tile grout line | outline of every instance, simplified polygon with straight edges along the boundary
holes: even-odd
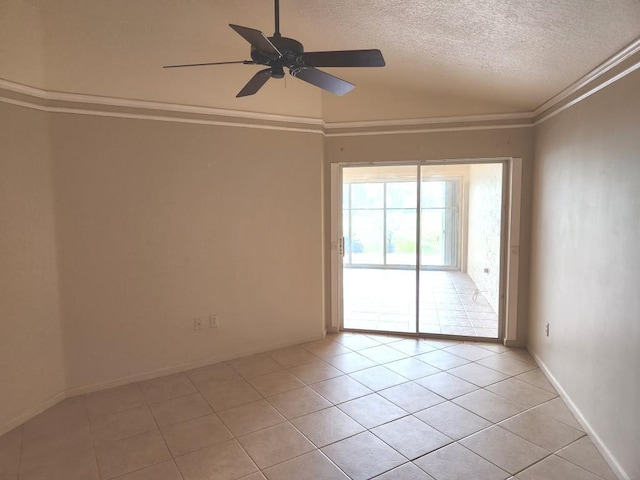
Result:
[[[20,480],[22,468],[23,453],[24,437],[24,423],[18,427],[20,430],[20,443],[19,441],[20,447],[19,446],[18,464],[17,479]]]
[[[310,388],[322,398],[326,399],[330,405],[314,412],[301,416],[301,417],[331,408],[337,408],[355,422],[360,424],[346,412],[339,408],[339,405],[370,395],[380,395],[380,392],[399,385],[414,383],[421,379],[434,375],[442,373],[447,373],[463,381],[469,381],[452,373],[448,372],[458,367],[448,367],[444,370],[413,379],[408,378],[401,374],[385,367],[387,364],[403,360],[414,359],[431,366],[434,366],[416,357],[430,352],[408,354],[404,351],[393,347],[392,344],[398,342],[406,340],[400,337],[398,339],[372,347],[358,348],[354,349],[340,343],[330,338],[328,340],[342,346],[348,350],[348,352],[335,355],[330,355],[326,358],[320,357],[312,352],[303,347],[300,347],[306,352],[315,357],[321,362],[341,372],[341,375],[311,383],[308,383],[291,373],[289,368],[285,367],[265,353],[266,356],[278,364],[279,370],[248,378],[243,377],[238,370],[231,365],[228,366],[241,377],[241,379],[260,395],[260,399],[254,401],[264,401],[275,410],[279,412],[278,408],[269,401],[270,397],[295,390],[299,388]],[[494,422],[488,419],[491,425],[457,440],[451,439],[451,442],[431,451],[426,454],[415,458],[417,459],[453,444],[459,444],[464,448],[468,448],[458,442],[464,439],[475,435],[495,426],[500,428],[528,442],[530,441],[518,434],[507,429],[499,424],[500,423],[528,412],[532,411],[540,406],[556,400],[560,398],[556,392],[551,392],[525,380],[516,377],[540,368],[537,364],[523,361],[517,358],[510,357],[504,357],[512,361],[522,363],[528,363],[534,367],[524,372],[512,374],[508,374],[481,364],[477,361],[484,359],[471,360],[446,350],[446,349],[456,345],[464,345],[469,343],[463,342],[452,345],[432,345],[436,349],[432,352],[440,351],[463,359],[467,362],[463,365],[474,365],[486,368],[507,376],[507,378],[482,386],[469,382],[477,388],[473,391],[487,391],[517,405],[518,403],[503,395],[487,389],[487,387],[514,379],[532,388],[554,395],[554,397],[530,407],[520,412],[505,418],[498,422]],[[363,368],[347,373],[331,365],[327,360],[342,355],[353,353],[361,355],[360,351],[369,348],[374,348],[378,346],[388,346],[405,355],[405,358],[383,362],[376,360],[372,360],[375,364],[372,366]],[[336,404],[311,387],[313,385],[341,377],[346,377],[371,390],[371,392]],[[285,372],[299,379],[304,386],[294,388],[277,393],[268,397],[255,389],[248,380],[272,374],[272,373]],[[351,376],[353,374],[371,368],[376,368],[383,367],[405,379],[406,381],[399,384],[377,389],[369,387]],[[463,394],[450,398],[446,398],[440,403],[413,413],[408,412],[388,399],[392,404],[403,410],[406,414],[399,418],[387,421],[374,427],[369,428],[362,426],[365,430],[356,434],[349,436],[331,443],[323,447],[329,446],[349,438],[365,433],[369,433],[393,450],[406,459],[407,457],[401,453],[375,434],[372,430],[378,427],[403,418],[411,417],[416,418],[437,431],[448,437],[448,435],[418,418],[414,416],[420,412],[441,404],[452,403],[469,412],[482,418],[482,416],[454,402],[454,400],[467,394]],[[172,460],[173,464],[177,467],[176,461],[167,444],[157,420],[151,411],[151,405],[166,401],[184,397],[196,393],[203,398],[217,418],[220,418],[217,412],[203,393],[189,376],[184,372],[180,373],[185,376],[195,391],[190,393],[154,402],[150,402],[143,398],[144,405],[153,419],[155,425]],[[602,477],[571,461],[557,455],[560,451],[589,436],[583,431],[581,431],[582,435],[578,438],[566,445],[552,452],[513,475],[517,475],[550,457],[555,455],[571,464],[600,478]],[[266,468],[269,468],[294,459],[306,454],[318,451],[334,465],[336,464],[318,447],[294,425],[292,420],[300,417],[289,419],[280,413],[284,420],[277,425],[288,424],[315,448],[315,449]],[[89,415],[88,406],[86,400],[86,395],[82,395],[82,401],[83,407],[86,418],[89,425],[89,429],[92,435],[92,450],[94,455],[94,459],[99,477],[102,478],[99,468],[93,429],[93,423]],[[18,475],[20,476],[24,443],[24,424],[20,426],[20,451],[18,465],[19,470]],[[233,440],[240,446],[242,450],[251,460],[259,473],[263,471],[258,468],[253,459],[238,440],[239,437],[231,433]],[[504,354],[513,351],[513,349],[508,349],[503,352],[497,352],[488,348],[483,350],[493,353],[486,358],[493,358]],[[176,424],[204,417],[211,414],[207,414],[175,422]],[[105,416],[113,415],[139,408],[138,406],[110,414],[104,415]],[[276,425],[274,425],[261,429],[254,432],[250,432],[244,436],[271,428]],[[149,466],[133,471],[125,473],[126,475],[151,467]],[[552,417],[549,418],[558,422],[563,425],[570,426],[563,422]],[[376,476],[381,475],[398,467],[394,467],[384,472],[377,473]],[[442,396],[426,387],[421,386],[435,395]],[[483,346],[468,344],[477,348],[483,348]],[[193,451],[195,452],[212,446],[211,445]],[[300,366],[310,364],[309,362],[291,367]],[[547,452],[549,451],[533,442],[532,443],[542,448]],[[494,463],[479,455],[483,459],[493,464]],[[181,478],[183,473],[178,469]],[[132,438],[138,435],[134,435],[126,438]],[[408,459],[409,464],[414,460]],[[253,402],[249,402],[244,405],[246,405]],[[496,465],[496,467],[503,469]],[[230,408],[236,408],[235,406]],[[123,439],[113,441],[119,441]],[[404,462],[403,465],[408,462]]]
[[[171,458],[171,460],[175,466],[178,473],[183,480],[184,480],[184,476],[183,476],[182,472],[178,466],[174,456],[170,449],[159,424],[157,420],[154,415],[149,402],[144,398],[144,394],[142,394],[142,397],[145,402],[145,406],[146,406],[156,426],[158,432],[168,453]],[[186,373],[182,372],[180,373],[185,376],[189,382],[200,395],[206,400],[193,382]],[[180,397],[175,397],[167,399],[160,401],[171,400],[177,398],[182,398],[183,396],[178,396]],[[141,469],[135,471],[139,471],[150,467],[144,467]],[[132,471],[128,473],[133,473]],[[183,395],[186,396],[189,394],[185,394],[187,395]],[[160,402],[155,402],[158,403]],[[200,418],[202,417],[197,417]],[[159,464],[154,464],[157,465]]]
[[[605,479],[596,473],[588,469],[583,466],[579,465],[571,460],[556,454],[564,449],[569,447],[582,440],[585,438],[589,438],[590,439],[587,433],[583,431],[584,435],[558,450],[553,454],[577,467],[582,469],[603,480]]]
[[[100,472],[100,468],[99,464],[98,459],[93,431],[93,426],[90,419],[88,407],[86,401],[86,394],[81,396],[83,408],[85,412],[86,418],[89,425],[89,431],[91,435],[92,448],[94,461],[95,463],[96,471],[100,480],[102,476]]]

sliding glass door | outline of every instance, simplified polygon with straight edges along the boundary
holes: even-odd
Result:
[[[503,163],[440,165],[342,166],[342,227],[343,245],[342,272],[343,328],[377,331],[473,336],[497,338],[498,324],[503,175]]]
[[[415,332],[416,318],[417,221],[417,166],[365,167],[345,167],[342,172],[344,257],[343,262],[343,282],[344,328],[401,332]]]

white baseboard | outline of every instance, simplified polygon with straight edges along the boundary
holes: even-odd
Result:
[[[612,470],[620,480],[631,480],[631,478],[619,463],[613,454],[599,436],[571,398],[563,388],[540,357],[528,346],[527,349],[547,378],[556,390],[569,409],[583,428]]]
[[[123,385],[135,382],[147,380],[167,375],[178,373],[192,369],[233,359],[305,343],[325,339],[324,329],[316,334],[284,342],[277,342],[259,347],[248,349],[234,354],[218,355],[174,366],[166,367],[134,375],[104,381],[67,389],[46,400],[36,407],[27,410],[6,424],[0,426],[0,436],[4,435],[32,418],[65,399]]]
[[[4,425],[0,426],[0,437],[18,427],[27,421],[67,398],[65,390],[47,399],[37,406],[29,409],[13,419]]]
[[[324,339],[324,331],[317,334],[308,336],[284,342],[278,342],[241,351],[233,354],[223,355],[217,355],[178,365],[157,369],[134,375],[95,383],[72,388],[65,390],[66,398],[82,395],[135,382],[143,381],[167,375],[173,374],[208,365],[231,360],[250,355],[256,354],[318,340]]]

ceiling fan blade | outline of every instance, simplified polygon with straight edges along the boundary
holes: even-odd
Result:
[[[305,65],[315,67],[381,67],[385,66],[385,61],[380,50],[374,49],[369,50],[328,51],[320,52],[312,52],[304,53],[300,56]]]
[[[258,92],[263,85],[271,78],[271,69],[270,68],[261,70],[254,75],[251,79],[245,86],[236,96],[238,98],[252,95]]]
[[[295,77],[305,81],[339,96],[346,94],[353,89],[355,85],[320,70],[310,67],[301,67],[296,69],[291,69],[291,74]]]
[[[187,64],[167,65],[162,67],[167,69],[170,68],[191,67],[200,66],[225,65],[228,64],[255,64],[255,61],[246,60],[241,61],[216,62],[201,63]]]
[[[275,55],[280,58],[282,55],[266,36],[261,31],[254,29],[232,24],[228,25],[246,40],[255,48],[261,52]]]

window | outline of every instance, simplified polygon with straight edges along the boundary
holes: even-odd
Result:
[[[393,181],[343,183],[343,229],[345,240],[345,266],[416,266],[416,233],[417,183],[413,181]],[[426,180],[421,183],[421,266],[456,267],[457,263],[458,229],[458,179],[446,180]]]

